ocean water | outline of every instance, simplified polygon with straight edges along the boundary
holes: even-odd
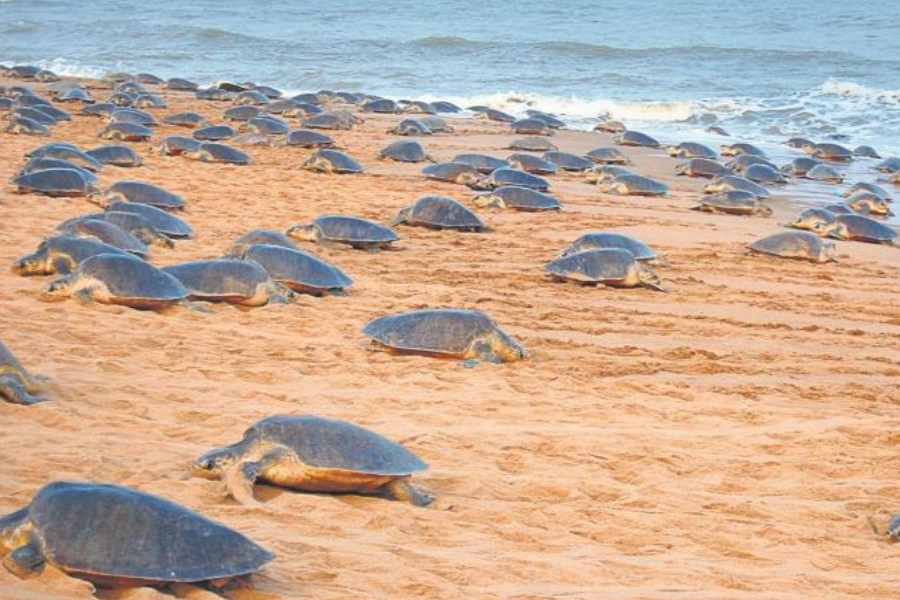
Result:
[[[207,84],[217,79],[250,80],[294,92],[324,89],[365,91],[392,97],[419,99],[448,99],[463,105],[486,103],[517,113],[531,106],[563,115],[574,127],[591,128],[600,113],[624,120],[628,125],[668,140],[722,141],[702,133],[712,120],[742,139],[774,145],[795,134],[821,140],[832,134],[848,134],[847,145],[871,144],[886,154],[900,154],[900,13],[895,0],[867,0],[863,2],[758,0],[737,3],[718,0],[569,0],[563,4],[534,1],[454,0],[430,3],[408,0],[271,1],[158,0],[142,3],[120,0],[0,0],[0,63],[36,63],[62,74],[97,76],[112,70],[148,71],[164,77],[183,76]]]

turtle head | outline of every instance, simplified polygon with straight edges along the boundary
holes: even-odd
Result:
[[[194,476],[210,479],[217,479],[229,468],[237,462],[241,455],[240,450],[235,446],[227,446],[222,448],[217,448],[204,454],[194,461],[191,471]]]
[[[492,349],[500,358],[504,362],[513,362],[525,359],[528,355],[528,351],[521,345],[500,329],[497,329]]]
[[[900,514],[892,518],[889,522],[886,529],[885,534],[889,537],[895,540],[900,539]]]
[[[87,200],[103,208],[110,204],[114,200],[125,200],[122,196],[117,194],[113,194],[109,192],[102,192],[96,189],[92,189],[86,197]]]
[[[0,556],[3,556],[28,542],[32,526],[28,516],[29,507],[25,507],[0,518]]]
[[[390,221],[390,226],[394,226],[402,224],[407,223],[409,214],[411,209],[409,207],[400,210],[394,218]]]
[[[836,221],[832,223],[822,223],[814,226],[813,231],[819,235],[825,237],[830,237],[835,239],[846,240],[851,237],[847,226],[843,223]]]
[[[61,300],[71,295],[71,288],[74,282],[74,274],[64,276],[49,282],[44,288],[40,294],[39,299],[46,302],[51,302]]]
[[[688,168],[688,164],[686,163],[680,163],[675,166],[675,170],[676,174],[681,175],[685,174],[687,172]]]
[[[757,213],[758,215],[764,217],[771,217],[774,213],[773,209],[769,206],[765,204],[760,203],[758,204]]]
[[[802,144],[801,149],[806,152],[806,153],[811,155],[815,153],[816,151],[816,145],[812,143],[808,142],[806,142]]]
[[[656,291],[666,291],[661,285],[661,280],[655,271],[645,264],[639,262],[637,263],[638,271],[638,276],[640,281],[643,286]]]
[[[11,269],[13,273],[21,276],[40,275],[45,275],[52,274],[48,258],[48,248],[46,244],[42,244],[36,252],[22,257],[15,261]]]
[[[293,238],[304,241],[315,241],[317,238],[316,228],[314,224],[299,224],[289,228],[286,232],[286,235]]]
[[[666,147],[666,151],[670,157],[678,157],[680,153],[680,149],[676,146],[672,145]]]

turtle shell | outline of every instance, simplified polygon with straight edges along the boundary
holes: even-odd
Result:
[[[692,177],[702,177],[713,178],[734,175],[734,172],[729,168],[715,160],[704,158],[692,158],[687,161],[676,166],[676,173],[683,174]]]
[[[242,256],[247,249],[251,246],[259,244],[263,244],[298,250],[300,249],[284,233],[275,230],[271,230],[258,229],[249,232],[237,238],[225,256],[234,257]]]
[[[18,187],[19,193],[26,193],[30,192],[50,196],[87,196],[96,191],[91,184],[76,170],[67,168],[51,168],[36,171],[15,177],[11,183]]]
[[[363,171],[363,166],[357,161],[345,153],[330,149],[324,148],[320,148],[313,153],[300,167],[321,171],[325,168],[316,164],[323,160],[328,163],[333,171],[337,173],[359,173]]]
[[[236,300],[253,298],[257,293],[259,286],[269,281],[269,274],[261,265],[251,260],[227,259],[216,259],[196,260],[165,267],[161,270],[175,277],[188,289],[190,297],[207,300]]]
[[[37,157],[32,157],[19,172],[18,175],[22,175],[33,172],[56,168],[67,169],[71,169],[77,171],[88,183],[93,184],[97,182],[98,178],[94,173],[65,160],[53,158]]]
[[[426,178],[454,183],[459,183],[461,178],[467,181],[475,181],[478,177],[478,172],[476,168],[466,163],[448,162],[430,165],[423,168],[422,171]]]
[[[250,157],[242,151],[227,145],[211,142],[204,142],[196,151],[183,151],[182,156],[203,162],[236,164],[239,165],[246,165],[250,163]]]
[[[657,256],[656,252],[645,243],[635,238],[622,234],[607,232],[593,232],[582,235],[561,252],[562,256],[566,256],[592,249],[600,249],[615,248],[627,250],[638,260],[655,260]]]
[[[858,182],[843,193],[843,196],[848,197],[860,192],[867,192],[875,194],[884,199],[892,202],[892,196],[883,188],[874,183],[862,182]]]
[[[340,130],[351,130],[353,123],[339,115],[324,112],[306,118],[301,121],[304,128],[315,129]]]
[[[544,137],[526,137],[513,140],[508,147],[508,149],[529,152],[543,152],[557,149],[557,147]]]
[[[323,239],[343,243],[388,243],[401,239],[393,230],[380,224],[358,217],[343,215],[324,215],[315,219],[313,223]]]
[[[593,163],[589,160],[584,158],[570,153],[555,151],[548,151],[543,154],[542,158],[547,161],[550,162],[563,171],[580,172],[593,168]]]
[[[395,101],[388,99],[381,98],[366,102],[362,107],[362,112],[373,113],[392,114],[398,112],[399,109]]]
[[[163,498],[121,486],[70,482],[55,482],[42,487],[28,508],[28,516],[37,534],[33,536],[46,560],[66,572],[84,577],[116,578],[145,581],[188,582],[227,578],[252,573],[274,558],[272,554],[237,532]]]
[[[395,222],[423,226],[435,229],[455,229],[463,231],[482,231],[486,227],[476,214],[456,200],[448,197],[435,195],[427,195],[418,199],[409,207],[400,212]]]
[[[194,130],[192,134],[193,138],[200,141],[218,141],[234,138],[238,134],[232,127],[225,125],[213,125]]]
[[[80,237],[94,237],[105,243],[130,253],[143,257],[149,252],[146,244],[114,223],[99,219],[81,218],[66,223],[57,229],[69,235]]]
[[[823,163],[814,157],[798,157],[788,164],[783,166],[780,170],[784,173],[791,176],[802,177],[806,175],[809,170]]]
[[[9,123],[3,130],[10,133],[29,135],[50,135],[50,131],[46,126],[31,118],[20,116],[11,116]]]
[[[301,129],[288,132],[285,141],[285,145],[296,146],[307,148],[323,148],[335,146],[335,141],[330,137],[321,133],[311,130]]]
[[[104,207],[107,212],[124,212],[137,213],[146,219],[158,232],[170,237],[181,238],[187,238],[193,236],[193,230],[184,220],[166,211],[150,205],[123,201],[112,201]]]
[[[289,126],[282,120],[269,116],[261,116],[252,118],[246,122],[245,127],[247,132],[263,135],[286,135],[290,130]]]
[[[377,318],[366,325],[362,330],[364,334],[387,347],[402,351],[452,357],[462,357],[466,355],[474,343],[498,333],[506,337],[493,320],[485,314],[476,310],[438,309],[423,309]]]
[[[517,210],[530,212],[560,209],[560,203],[556,198],[529,188],[517,186],[502,186],[486,194],[476,197],[475,202],[479,205],[483,205],[495,199],[500,199],[505,207]]]
[[[838,144],[828,143],[815,144],[812,154],[814,157],[830,161],[846,162],[852,159],[853,154],[850,150]]]
[[[613,139],[614,143],[627,146],[635,146],[655,148],[660,147],[660,143],[653,137],[638,131],[628,130],[622,132]]]
[[[507,185],[514,185],[531,188],[540,191],[547,191],[549,188],[549,183],[543,178],[516,169],[504,168],[493,171],[489,176],[489,184],[493,187],[499,187]]]
[[[112,125],[120,124],[123,126],[118,129],[127,130],[127,124],[138,125],[148,128],[153,127],[157,125],[155,118],[145,111],[133,108],[117,108],[109,116],[109,120]]]
[[[431,135],[433,132],[431,128],[427,126],[423,120],[415,118],[408,118],[401,121],[393,128],[389,132],[397,135],[412,136],[418,136]]]
[[[675,146],[671,146],[666,149],[671,157],[689,158],[704,158],[714,160],[718,158],[717,154],[715,151],[703,144],[692,142],[684,142]]]
[[[753,164],[744,169],[743,174],[745,178],[757,183],[786,183],[783,175],[776,169],[766,164]]]
[[[824,164],[817,164],[805,173],[805,177],[809,179],[831,183],[841,183],[843,180],[843,176],[832,166]]]
[[[141,166],[142,160],[132,149],[126,146],[116,145],[104,145],[87,151],[86,154],[93,157],[104,164],[110,164],[122,167],[136,167]]]
[[[883,160],[873,167],[880,172],[893,173],[900,171],[900,158],[894,157],[890,157]]]
[[[192,129],[206,125],[207,121],[205,117],[195,112],[183,112],[166,116],[162,120],[163,123]]]
[[[605,184],[611,193],[613,192],[626,195],[651,196],[658,196],[665,195],[668,190],[668,186],[658,181],[651,178],[636,174],[626,174],[617,176],[612,182]]]
[[[104,167],[103,163],[91,156],[83,152],[73,145],[62,142],[58,142],[45,145],[28,152],[26,156],[35,157],[54,158],[71,162],[87,170],[94,172],[101,171]]]
[[[748,143],[736,143],[732,144],[722,145],[720,148],[721,154],[725,156],[736,156],[742,154],[747,154],[765,157],[765,153],[757,147]]]
[[[458,154],[453,158],[451,162],[468,164],[475,168],[478,172],[487,174],[499,168],[509,167],[507,160],[487,155],[474,153],[466,153],[464,154]]]
[[[544,269],[555,278],[576,281],[582,283],[614,283],[627,279],[637,267],[636,257],[630,251],[620,248],[604,248],[583,251],[561,257],[545,265]]]
[[[630,162],[627,156],[617,148],[613,147],[597,147],[587,152],[586,157],[594,163],[601,164],[617,164],[624,165]]]
[[[840,214],[836,216],[836,221],[844,225],[849,236],[848,239],[876,243],[885,243],[897,240],[899,234],[895,230],[879,222],[865,216],[853,214]]]
[[[187,288],[175,277],[140,259],[128,254],[100,254],[81,261],[75,277],[96,279],[103,282],[109,291],[111,303],[138,307],[147,306],[155,306],[162,302],[180,301],[189,295]]]
[[[459,113],[462,109],[457,105],[451,102],[447,101],[435,101],[431,103],[437,112],[442,113]]]
[[[313,416],[274,416],[259,421],[245,431],[243,440],[263,440],[286,446],[295,452],[303,464],[320,469],[331,469],[364,474],[395,476],[403,476],[428,469],[428,464],[403,446],[370,430],[348,422]]]
[[[518,134],[533,135],[550,135],[552,132],[551,128],[545,121],[535,118],[527,118],[523,119],[517,120],[510,124],[510,127],[514,133]]]
[[[553,163],[539,157],[528,154],[516,153],[509,156],[507,159],[509,167],[529,173],[540,175],[552,175],[558,172],[557,166]]]
[[[166,88],[175,91],[194,91],[198,89],[199,85],[187,79],[179,78],[171,78],[166,81]]]
[[[711,183],[704,186],[703,191],[707,193],[713,193],[733,189],[745,190],[755,194],[758,198],[770,198],[771,194],[768,190],[757,183],[740,176],[724,176],[716,179]]]
[[[512,123],[516,121],[516,118],[509,114],[499,110],[490,108],[480,112],[479,115],[489,120],[507,123]]]
[[[182,136],[173,135],[165,138],[158,143],[153,149],[164,155],[173,156],[177,156],[187,151],[197,152],[202,143],[195,139]]]
[[[223,117],[228,120],[235,121],[247,121],[258,116],[262,112],[261,109],[255,106],[245,105],[241,106],[232,107],[224,111]]]
[[[853,155],[860,157],[876,159],[880,159],[881,157],[877,151],[871,146],[865,145],[861,145],[856,147],[853,151]]]
[[[786,258],[801,259],[821,263],[833,260],[834,243],[823,241],[820,237],[812,233],[804,231],[794,231],[777,233],[758,240],[749,245],[750,250]]]
[[[20,258],[14,263],[13,271],[23,275],[31,275],[64,274],[89,258],[101,254],[114,254],[127,255],[124,251],[116,247],[96,239],[77,237],[66,235],[58,235],[43,239],[34,253]],[[66,256],[69,260],[61,264],[55,262],[56,257]]]
[[[185,202],[181,197],[152,184],[130,180],[121,180],[116,182],[105,191],[104,196],[108,202],[116,200],[148,205],[170,210],[185,208]]]
[[[128,141],[147,141],[152,135],[152,130],[144,126],[137,123],[117,121],[109,124],[100,131],[99,136],[104,139],[116,139]]]
[[[297,249],[265,244],[256,244],[248,247],[243,255],[244,259],[255,261],[265,270],[272,279],[296,291],[318,295],[342,291],[352,285],[352,280],[339,269],[323,261],[317,257]]]
[[[429,159],[429,157],[425,150],[419,142],[415,140],[401,140],[388,145],[379,152],[380,156],[400,162],[418,163]]]

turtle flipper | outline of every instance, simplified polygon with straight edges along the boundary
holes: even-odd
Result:
[[[7,399],[11,402],[24,405],[29,405],[39,403],[48,399],[31,394],[21,382],[17,378],[10,375],[0,376],[0,397]]]
[[[475,343],[472,349],[478,357],[480,359],[490,363],[499,364],[503,362],[501,358],[493,349],[489,342],[482,340]]]
[[[34,576],[41,572],[46,561],[36,543],[32,540],[27,544],[17,548],[6,556],[3,561],[5,567],[14,575],[22,579]]]
[[[226,486],[229,494],[242,504],[260,505],[253,495],[253,486],[265,470],[288,457],[289,452],[283,448],[275,448],[256,461],[248,461],[237,464],[225,473]]]
[[[409,481],[409,477],[402,477],[393,480],[384,486],[385,495],[391,499],[399,501],[407,502],[415,506],[422,507],[428,506],[434,501],[434,497],[415,488]]]
[[[61,275],[67,275],[72,273],[73,269],[72,263],[69,259],[60,256],[54,259],[51,263],[55,273]]]

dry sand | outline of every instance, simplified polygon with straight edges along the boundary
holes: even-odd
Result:
[[[216,305],[210,315],[181,310],[166,315],[76,302],[42,303],[37,297],[47,278],[22,278],[0,268],[0,330],[3,340],[32,371],[49,376],[56,401],[28,408],[0,402],[0,513],[24,506],[41,486],[56,479],[114,482],[165,496],[241,531],[278,555],[236,598],[536,599],[541,598],[896,598],[900,590],[899,549],[874,536],[865,518],[873,515],[880,528],[900,506],[900,387],[900,250],[884,246],[839,242],[839,264],[818,265],[745,254],[746,243],[778,230],[794,211],[781,205],[770,219],[710,215],[689,211],[703,181],[671,178],[675,161],[657,152],[629,149],[639,171],[664,177],[674,188],[664,200],[606,196],[574,175],[551,178],[565,210],[554,214],[478,211],[493,231],[480,235],[402,227],[398,250],[378,253],[305,245],[356,280],[349,297],[303,298],[296,304],[248,310]],[[323,176],[298,169],[310,150],[250,148],[251,167],[213,165],[148,154],[146,144],[132,144],[147,160],[142,169],[106,168],[102,184],[126,177],[152,182],[185,196],[196,237],[170,250],[154,248],[150,260],[159,265],[222,254],[234,238],[251,228],[284,228],[323,213],[341,212],[384,221],[424,193],[442,193],[466,202],[473,194],[465,187],[424,180],[420,166],[376,161],[377,150],[397,138],[384,131],[401,117],[375,117],[335,138],[368,168],[359,176]],[[189,462],[210,447],[236,441],[248,425],[271,414],[314,414],[354,421],[404,443],[432,465],[414,481],[439,499],[431,510],[369,497],[312,495],[259,486],[263,507],[244,507],[222,497],[218,483],[189,477]],[[457,361],[370,353],[360,327],[377,316],[424,307],[478,308],[534,352],[525,362],[464,368]],[[652,244],[669,263],[656,269],[671,293],[587,288],[547,282],[540,267],[582,232],[601,229],[630,233]],[[0,266],[31,250],[65,218],[97,209],[84,200],[18,195],[5,183],[0,198]],[[512,136],[499,124],[453,119],[458,132],[421,139],[439,161],[466,150],[503,155]],[[0,568],[0,596],[7,598],[91,598],[87,584],[52,572],[22,582]],[[23,153],[48,139],[1,134],[0,179],[7,181],[23,161]],[[94,148],[100,121],[80,116],[54,128],[53,138]],[[553,139],[563,150],[579,152],[610,141],[600,133],[563,132]],[[226,105],[170,94],[170,113],[194,108],[216,122]],[[158,592],[143,588],[116,597],[155,598]],[[154,138],[186,131],[166,126]]]

